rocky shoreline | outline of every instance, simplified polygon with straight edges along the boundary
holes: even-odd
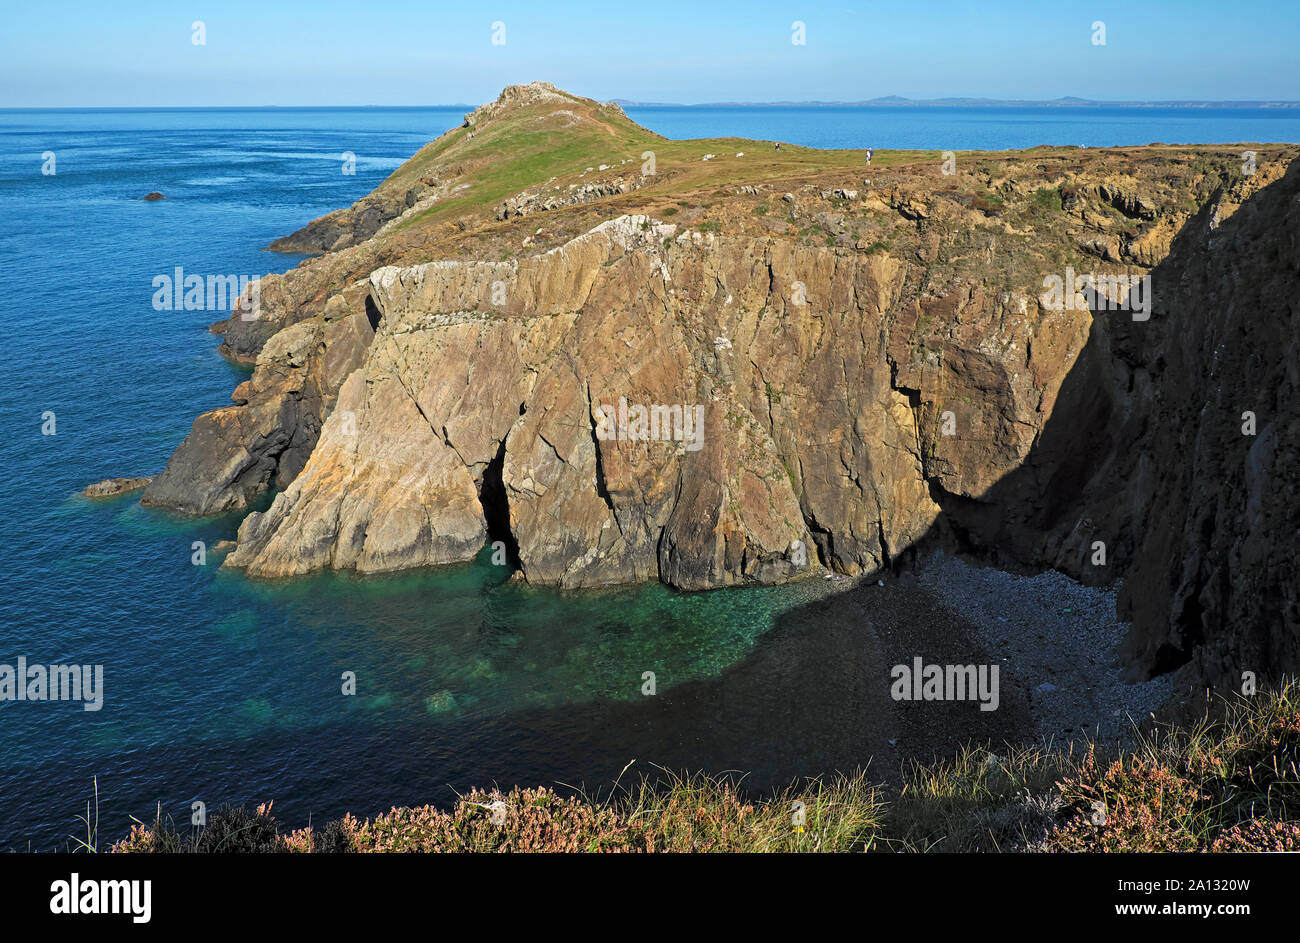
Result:
[[[1180,692],[1171,674],[1145,680],[1130,678],[1121,650],[1129,628],[1117,615],[1118,587],[1087,587],[1054,570],[1027,577],[969,562],[938,552],[919,566],[915,583],[972,626],[981,644],[1001,661],[1003,691],[1027,703],[1033,728],[1024,732],[1029,741],[1112,740],[1125,737]]]
[[[1060,571],[1086,584],[1117,586],[1120,617],[1132,623],[1122,655],[1130,675],[1235,684],[1244,670],[1269,675],[1300,668],[1300,485],[1290,473],[1300,443],[1293,297],[1300,261],[1296,147],[1254,145],[1258,165],[1244,175],[1237,148],[1043,149],[962,156],[951,176],[926,152],[881,154],[863,179],[858,153],[791,148],[763,155],[711,141],[668,142],[631,123],[621,111],[539,83],[514,87],[427,146],[354,208],[316,221],[281,245],[325,253],[263,283],[259,317],[219,325],[226,356],[256,364],[227,407],[203,415],[141,502],[195,515],[244,510],[273,493],[269,510],[248,513],[226,565],[274,578],[330,567],[379,572],[469,559],[490,539],[509,545],[525,580],[575,587],[657,579],[684,590],[889,572],[921,546],[953,548],[1008,567]],[[706,435],[696,452],[671,439],[598,436],[600,410],[621,399],[651,408],[703,406]],[[1059,307],[1044,298],[1044,280],[1093,270],[1148,282],[1142,314],[1068,293]],[[559,134],[592,146],[578,162],[551,156]],[[656,153],[657,171],[616,187],[643,151]],[[540,192],[587,194],[581,199],[536,203]]]

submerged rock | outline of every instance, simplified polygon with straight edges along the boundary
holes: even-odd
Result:
[[[426,711],[431,714],[451,713],[457,709],[457,702],[451,691],[443,689],[428,696],[425,700]]]

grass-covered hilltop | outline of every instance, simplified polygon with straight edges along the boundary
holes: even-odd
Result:
[[[285,833],[268,812],[226,811],[195,836],[141,824],[118,850],[708,850],[1222,850],[1294,848],[1300,714],[1288,678],[1300,670],[1300,411],[1294,407],[1300,376],[1300,175],[1297,145],[1050,147],[990,152],[824,150],[733,138],[669,141],[637,125],[619,109],[536,83],[511,88],[421,149],[368,196],[273,243],[274,250],[315,254],[287,273],[263,277],[256,306],[214,326],[226,356],[255,366],[226,407],[202,414],[141,501],[191,515],[242,514],[225,566],[254,579],[286,579],[328,569],[374,574],[467,561],[500,540],[516,579],[570,589],[659,581],[682,591],[905,573],[931,548],[1026,574],[1051,570],[1118,591],[1118,618],[1132,624],[1113,674],[1231,695],[1205,722],[1148,728],[1127,746],[968,747],[955,761],[916,765],[898,787],[888,777],[830,776],[772,799],[719,779],[685,776],[669,786],[634,785],[586,800],[541,789],[469,794],[453,811],[410,810]],[[1038,643],[1060,663],[1070,657],[1047,625]],[[791,830],[793,802],[806,803],[805,831]]]
[[[827,777],[795,786],[776,796],[752,797],[729,778],[672,777],[653,785],[639,778],[602,799],[560,794],[545,788],[469,793],[451,809],[401,808],[365,821],[352,817],[292,831],[281,828],[269,807],[220,809],[203,828],[178,830],[164,819],[139,824],[109,849],[115,852],[853,852],[1037,852],[1068,851],[1217,852],[1300,851],[1300,705],[1294,685],[1215,706],[1202,720],[1183,728],[1154,727],[1133,749],[1113,754],[1032,747],[963,750],[954,761],[913,767],[901,789],[877,785],[866,774]],[[802,827],[793,824],[801,803]]]

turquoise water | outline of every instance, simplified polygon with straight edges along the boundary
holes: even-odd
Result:
[[[813,602],[822,585],[681,595],[656,586],[580,594],[519,586],[486,561],[386,579],[330,575],[266,585],[191,562],[191,543],[233,537],[235,518],[190,520],[140,508],[133,497],[90,503],[76,492],[101,477],[156,473],[199,413],[224,404],[246,372],[223,361],[207,328],[212,312],[152,310],[152,277],[180,265],[190,272],[258,275],[291,267],[299,260],[262,251],[271,240],[365,194],[427,140],[460,121],[464,109],[0,111],[0,293],[9,308],[1,329],[8,368],[0,399],[7,477],[0,496],[0,660],[104,665],[105,707],[92,713],[70,703],[0,702],[0,847],[53,848],[73,832],[98,779],[101,834],[115,837],[157,805],[184,822],[191,804],[268,801],[293,825],[350,811],[371,815],[396,803],[447,802],[454,791],[491,783],[608,783],[628,761],[755,771],[758,784],[859,763],[883,734],[867,707],[878,692],[862,680],[873,667],[852,625],[831,624]],[[929,146],[986,147],[1072,141],[1075,126],[1015,128],[1016,116],[879,116],[784,110],[630,109],[633,117],[671,136],[745,134],[815,145]],[[1200,124],[1171,134],[1148,115],[1140,133],[1163,140],[1300,140],[1294,118],[1197,114]],[[1095,134],[1127,137],[1140,131],[1120,120]],[[641,696],[645,671],[655,672],[659,696]],[[356,672],[356,695],[341,694],[343,672]],[[340,173],[344,151],[357,155],[355,176]],[[41,174],[44,153],[55,153],[57,174]],[[55,414],[55,435],[41,434],[45,413]],[[169,198],[148,204],[139,198],[155,189]]]

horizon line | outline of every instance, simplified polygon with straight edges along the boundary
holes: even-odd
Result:
[[[844,100],[717,101],[689,102],[642,101],[617,98],[604,100],[625,107],[663,107],[686,108],[729,107],[892,107],[925,106],[973,107],[979,106],[1030,107],[1064,106],[1151,107],[1211,107],[1300,108],[1300,100],[1270,99],[1186,99],[1106,100],[1064,96],[1051,99],[1005,99],[963,96],[917,99],[890,95],[870,99]],[[480,106],[468,103],[310,105],[265,103],[254,104],[181,105],[171,104],[125,105],[0,105],[0,111],[113,110],[196,110],[315,109],[473,109]]]

